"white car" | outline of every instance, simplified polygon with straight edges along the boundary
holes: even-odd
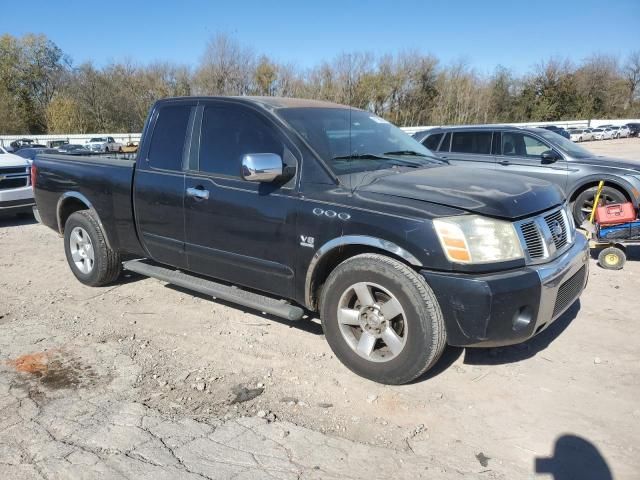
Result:
[[[593,128],[595,129],[591,129],[591,132],[594,140],[603,140],[603,137],[604,129],[598,128]]]
[[[32,208],[35,204],[33,193],[30,183],[30,165],[27,160],[17,155],[7,152],[4,148],[0,147],[0,215],[26,213],[31,212]]]
[[[602,139],[604,140],[606,139],[610,139],[614,138],[614,134],[615,128],[613,127],[607,127],[603,129],[602,134]]]
[[[575,129],[570,131],[570,139],[575,142],[581,142],[585,141],[590,140],[593,138],[591,133],[589,130],[583,129]]]
[[[614,127],[614,138],[626,138],[630,136],[630,129],[625,125],[618,127]]]
[[[118,142],[117,143],[113,137],[106,136],[108,137],[96,137],[92,138],[85,144],[86,148],[92,151],[97,152],[118,152],[122,150],[122,144]]]

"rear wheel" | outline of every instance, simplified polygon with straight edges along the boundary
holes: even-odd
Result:
[[[108,245],[96,214],[90,210],[81,210],[70,215],[65,224],[64,239],[65,252],[68,263],[76,278],[83,284],[91,286],[101,286],[112,282],[117,279],[121,272],[121,261],[119,253],[111,249]]]
[[[351,370],[357,374],[374,381],[386,384],[403,384],[411,381],[433,366],[440,356],[445,346],[446,338],[442,314],[436,299],[423,277],[401,262],[379,254],[363,254],[348,259],[333,270],[323,288],[320,301],[321,318],[326,339],[337,357]]]
[[[573,212],[576,223],[579,227],[585,220],[589,219],[594,203],[597,190],[597,185],[583,190],[576,198],[573,205]],[[616,188],[608,186],[604,186],[600,196],[599,203],[600,205],[604,205],[614,203],[623,203],[627,201],[627,198],[624,193]]]

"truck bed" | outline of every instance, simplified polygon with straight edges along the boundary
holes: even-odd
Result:
[[[34,164],[38,171],[36,199],[41,220],[46,225],[59,231],[65,225],[59,225],[57,210],[59,202],[72,195],[88,204],[97,211],[113,248],[136,253],[142,252],[134,227],[132,196],[132,185],[135,168],[135,161],[105,156],[78,156],[49,154],[37,155]]]

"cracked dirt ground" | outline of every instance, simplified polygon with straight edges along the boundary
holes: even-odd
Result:
[[[640,290],[640,250],[636,250],[622,272],[604,271],[592,262],[589,284],[581,302],[542,334],[524,345],[488,350],[449,349],[433,373],[408,386],[394,387],[378,385],[354,376],[333,357],[315,320],[292,324],[196,296],[151,279],[130,276],[111,286],[95,289],[80,285],[69,271],[58,235],[28,220],[0,219],[0,479],[136,479],[189,478],[352,479],[403,478],[544,479],[637,479],[640,471],[640,381],[640,359],[636,293]]]

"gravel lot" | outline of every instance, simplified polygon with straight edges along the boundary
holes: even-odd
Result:
[[[605,271],[592,262],[589,284],[582,300],[553,325],[527,344],[505,348],[479,350],[450,348],[432,373],[409,386],[395,387],[378,385],[354,376],[333,357],[316,319],[292,323],[229,306],[143,277],[129,276],[108,288],[87,288],[76,281],[66,264],[60,237],[28,219],[0,219],[0,479],[41,478],[252,478],[397,478],[580,479],[636,479],[640,470],[640,381],[640,339],[635,296],[640,289],[640,263],[631,260],[621,272]],[[640,138],[587,143],[583,146],[605,155],[640,159]]]

